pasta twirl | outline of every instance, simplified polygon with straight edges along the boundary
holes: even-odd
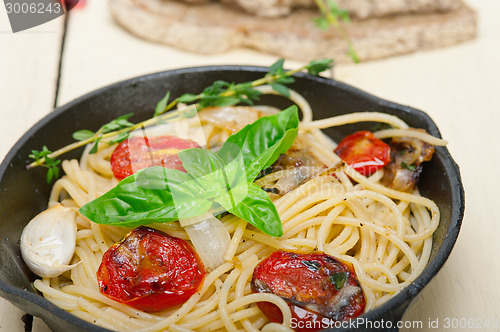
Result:
[[[344,163],[333,151],[336,144],[321,132],[322,128],[362,121],[386,122],[397,129],[381,131],[379,137],[408,136],[431,141],[430,144],[446,144],[442,140],[423,134],[412,133],[403,121],[392,116],[375,113],[360,113],[316,121],[312,121],[312,111],[303,98],[292,95],[304,114],[294,147],[307,152],[315,163],[334,167],[325,173],[314,168],[304,182],[283,194],[270,194],[282,221],[284,235],[279,238],[268,236],[234,215],[226,214],[220,219],[232,238],[224,258],[226,262],[207,274],[201,289],[182,305],[155,313],[146,313],[109,299],[99,292],[96,277],[96,271],[106,250],[129,232],[131,228],[97,225],[82,215],[78,215],[76,249],[71,264],[78,264],[74,269],[54,278],[45,278],[35,281],[35,286],[46,298],[84,320],[115,330],[154,331],[188,331],[237,330],[260,331],[270,322],[254,303],[265,301],[275,304],[282,312],[284,318],[283,329],[289,329],[291,314],[289,306],[283,299],[273,294],[251,293],[250,282],[254,268],[259,262],[276,250],[320,251],[352,264],[361,285],[366,301],[366,311],[379,306],[411,282],[422,272],[428,261],[432,244],[432,236],[439,223],[439,209],[433,201],[421,196],[416,188],[410,193],[390,189],[382,184],[383,169],[366,178]],[[109,163],[113,148],[101,143],[97,154],[89,154],[90,148],[85,149],[80,161],[66,160],[62,165],[66,175],[54,184],[49,206],[60,203],[68,207],[78,208],[91,201],[117,184],[117,180],[113,178]],[[177,127],[178,135],[188,137],[195,135],[207,139],[199,144],[214,148],[235,130],[225,125],[203,120],[203,111],[200,112],[202,136],[194,120]],[[255,184],[272,191],[279,181],[294,172],[293,168],[286,168],[259,178]],[[149,225],[172,236],[190,241],[186,231],[176,222]],[[270,92],[268,88],[262,88],[262,92]]]

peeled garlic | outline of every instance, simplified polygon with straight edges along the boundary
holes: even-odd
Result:
[[[21,236],[20,245],[21,253],[24,260],[27,265],[32,272],[42,277],[55,277],[74,267],[76,265],[66,265],[71,261],[75,248],[77,228],[76,224],[77,212],[60,204],[57,204],[42,212],[32,219],[24,229]]]

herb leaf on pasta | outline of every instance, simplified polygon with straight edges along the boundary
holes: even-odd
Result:
[[[79,211],[95,223],[133,227],[158,222],[166,222],[195,217],[210,211],[219,211],[221,206],[225,210],[245,220],[267,234],[273,236],[279,236],[283,234],[281,223],[278,213],[267,193],[252,183],[260,171],[268,167],[283,153],[289,149],[298,133],[299,119],[296,105],[272,116],[262,118],[229,137],[217,153],[199,148],[186,149],[179,152],[179,157],[187,172],[157,166],[143,169],[121,181],[118,185],[103,195],[83,206]]]

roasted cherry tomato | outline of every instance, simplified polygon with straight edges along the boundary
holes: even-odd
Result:
[[[177,155],[180,150],[191,148],[201,148],[195,141],[166,135],[168,136],[146,137],[132,137],[119,144],[115,149],[111,157],[111,165],[114,176],[120,180],[132,174],[141,169],[154,166],[160,166],[185,171],[181,161]]]
[[[334,152],[346,163],[351,166],[357,171],[365,176],[369,176],[390,162],[390,146],[377,138],[370,131],[359,131],[346,137],[340,142]]]
[[[352,267],[340,261],[333,257],[320,252],[306,254],[296,252],[276,251],[257,265],[254,271],[251,283],[251,288],[253,292],[277,294],[289,304],[292,314],[293,326],[296,331],[313,331],[333,326],[334,322],[354,318],[363,313],[366,302],[359,283]],[[273,322],[282,323],[283,318],[280,310],[274,304],[267,302],[257,302],[258,308]]]
[[[162,232],[143,226],[133,230],[120,242],[113,245],[103,256],[101,264],[97,272],[97,277],[101,293],[114,300],[146,312],[160,311],[185,302],[201,287],[206,272],[202,262],[192,247],[181,239],[169,236]]]

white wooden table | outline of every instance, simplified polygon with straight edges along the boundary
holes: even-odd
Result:
[[[445,266],[423,291],[407,312],[404,319],[411,321],[423,321],[424,331],[444,330],[443,323],[446,318],[485,320],[500,319],[500,262],[497,257],[500,250],[500,219],[495,210],[500,204],[497,192],[499,186],[500,154],[497,146],[500,117],[500,37],[500,0],[469,0],[470,5],[478,10],[480,17],[480,30],[478,39],[455,47],[356,65],[341,65],[336,68],[336,78],[384,98],[424,110],[436,121],[443,135],[449,142],[449,149],[460,167],[466,191],[466,212],[458,242]],[[85,93],[113,82],[152,72],[189,66],[217,64],[230,64],[269,65],[277,59],[273,56],[243,49],[216,56],[201,56],[142,41],[128,34],[113,23],[108,12],[106,0],[88,0],[85,7],[71,12],[66,32],[66,39],[62,60],[57,105],[61,105]],[[63,17],[27,31],[15,34],[11,33],[4,7],[0,4],[0,159],[4,156],[19,137],[33,124],[54,108],[64,23]],[[25,331],[21,318],[25,313],[0,298],[0,331]],[[38,332],[49,331],[48,327],[36,317],[31,330]],[[440,322],[440,329],[427,328],[429,320]],[[300,63],[287,61],[288,68],[297,67]]]

